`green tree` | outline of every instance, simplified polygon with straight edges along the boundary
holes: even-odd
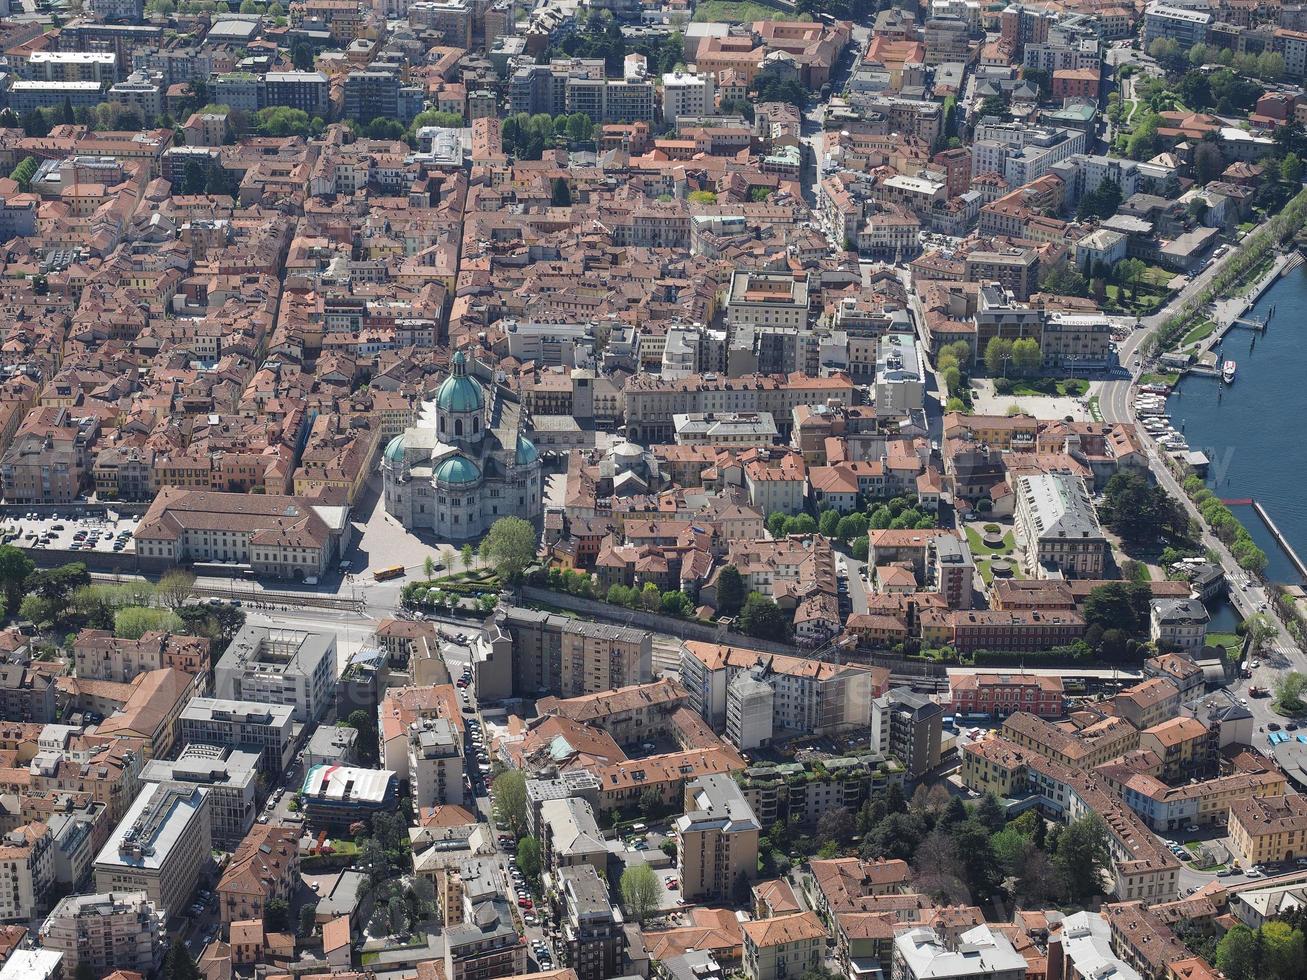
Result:
[[[516,853],[516,857],[518,868],[524,877],[533,882],[537,882],[541,869],[541,847],[539,841],[533,836],[528,835],[519,840]]]
[[[494,567],[501,580],[507,583],[516,583],[528,565],[535,561],[537,549],[537,534],[533,525],[524,519],[516,517],[503,517],[495,521],[481,544],[481,557]]]
[[[1295,185],[1301,185],[1303,176],[1303,161],[1297,154],[1291,151],[1286,155],[1281,164],[1281,179],[1287,183]]]
[[[991,377],[1007,376],[1009,363],[1013,358],[1013,342],[1005,338],[993,337],[988,341],[984,353],[984,359],[987,371]]]
[[[460,552],[460,560],[464,570],[469,570],[475,562],[476,552],[471,544],[464,544]]]
[[[27,156],[10,172],[10,178],[16,182],[21,190],[25,192],[30,191],[30,182],[38,168],[38,163],[35,157]]]
[[[114,633],[117,638],[139,640],[145,633],[157,631],[181,632],[182,622],[174,612],[166,609],[142,607],[128,607],[117,611],[114,616]]]
[[[838,511],[829,508],[821,511],[818,521],[818,530],[825,537],[832,538],[836,536],[837,530],[840,520],[840,515]]]
[[[316,923],[316,903],[311,902],[301,906],[298,933],[301,938],[307,938],[313,935]]]
[[[555,207],[570,207],[572,203],[571,191],[566,180],[561,177],[555,177],[552,183],[551,198],[551,205]]]
[[[620,880],[620,889],[622,904],[629,917],[638,923],[642,923],[658,906],[661,887],[656,874],[647,864],[641,863],[627,868],[623,873]]]
[[[1019,375],[1030,377],[1038,374],[1042,365],[1042,355],[1038,342],[1032,338],[1022,338],[1013,342],[1011,350],[1012,366]]]
[[[1110,870],[1110,852],[1106,828],[1098,815],[1087,815],[1071,822],[1061,829],[1057,837],[1057,845],[1053,858],[1054,870],[1063,893],[1073,904],[1083,904],[1102,891],[1104,875]]]
[[[499,775],[493,782],[494,798],[494,815],[496,823],[504,830],[516,837],[521,837],[527,830],[527,803],[524,774],[520,771],[510,770]]]
[[[757,592],[750,592],[739,613],[738,626],[741,631],[749,636],[787,640],[790,634],[791,624],[773,600]]]
[[[1307,687],[1307,676],[1297,671],[1290,671],[1280,674],[1274,684],[1274,704],[1282,712],[1291,714],[1301,712],[1306,706],[1302,697],[1304,691]]]
[[[717,589],[717,608],[719,613],[726,616],[733,616],[739,611],[746,597],[744,581],[735,565],[725,565],[718,576]]]
[[[839,539],[847,541],[855,541],[866,536],[869,528],[869,520],[866,514],[859,512],[855,512],[840,519],[837,526],[836,535]]]
[[[75,125],[76,119],[71,100],[69,96],[65,96],[62,107],[60,122],[65,125]]]
[[[166,955],[161,975],[168,980],[201,980],[201,974],[195,962],[181,938],[176,937]]]
[[[23,551],[11,545],[0,545],[0,586],[5,592],[7,611],[12,615],[21,603],[25,584],[35,569],[35,565]]]
[[[1257,937],[1253,930],[1243,924],[1237,924],[1227,931],[1218,944],[1216,952],[1215,964],[1227,980],[1260,980],[1255,973],[1255,962],[1257,958]]]
[[[285,932],[289,926],[289,909],[287,901],[283,898],[273,898],[266,903],[264,911],[265,927],[269,932]]]
[[[176,568],[166,572],[161,576],[155,593],[160,601],[167,609],[175,611],[196,596],[195,587],[196,576],[188,570]]]
[[[301,42],[294,45],[291,50],[292,60],[295,69],[301,71],[313,71],[314,59],[313,49],[306,43]]]
[[[1143,631],[1148,620],[1151,595],[1151,588],[1145,583],[1119,581],[1106,583],[1091,589],[1084,606],[1084,614],[1087,626],[1099,625],[1103,630],[1119,629],[1129,635],[1136,635]]]

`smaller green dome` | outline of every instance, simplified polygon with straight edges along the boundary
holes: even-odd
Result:
[[[384,460],[393,464],[402,463],[405,451],[404,435],[397,435],[390,440],[384,451]]]
[[[478,483],[482,477],[480,471],[474,462],[461,454],[454,454],[441,461],[436,468],[435,477],[438,482],[461,485]]]
[[[515,457],[516,456],[516,465],[523,466],[529,465],[539,459],[538,451],[532,442],[524,436],[519,434],[517,438]]]

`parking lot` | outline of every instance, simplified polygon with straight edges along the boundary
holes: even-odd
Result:
[[[3,523],[3,532],[6,542],[22,548],[96,552],[111,554],[132,554],[134,550],[133,532],[138,522],[135,518],[61,517],[57,512],[47,517],[32,513],[7,518]]]

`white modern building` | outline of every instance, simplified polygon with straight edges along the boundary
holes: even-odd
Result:
[[[293,709],[288,705],[275,705],[215,698],[193,698],[178,718],[177,742],[184,745],[197,744],[246,747],[259,753],[263,770],[269,774],[280,775],[289,764],[293,740]]]
[[[257,796],[261,754],[255,746],[239,747],[228,744],[190,743],[176,760],[153,759],[147,764],[141,774],[142,781],[180,788],[204,787],[209,793],[212,832],[215,840],[235,844],[243,838],[253,824],[258,812]]]
[[[412,799],[415,807],[430,807],[442,804],[462,805],[465,801],[464,786],[465,765],[462,733],[446,718],[421,718],[408,727],[408,760]]]
[[[95,862],[95,887],[99,893],[144,892],[166,918],[183,912],[203,870],[210,861],[212,841],[207,790],[146,783],[124,818],[113,831]]]
[[[986,925],[979,925],[961,934],[956,943],[947,943],[933,928],[921,927],[908,930],[895,938],[893,952],[893,974],[896,980],[1024,980],[1028,964],[1005,936]]]
[[[313,722],[333,700],[337,677],[335,634],[294,629],[245,625],[232,641],[215,668],[215,691],[219,698],[292,706],[295,721]]]
[[[1075,130],[1002,122],[994,117],[984,117],[976,127],[972,149],[972,177],[991,172],[1002,174],[1012,188],[1027,184],[1049,172],[1054,165],[1085,150],[1085,133]]]
[[[714,112],[715,94],[714,75],[676,71],[662,75],[663,95],[663,119],[673,122],[682,116],[704,116]]]
[[[878,416],[907,415],[924,409],[925,389],[925,374],[920,350],[913,334],[889,333],[878,341],[875,380],[875,403]]]

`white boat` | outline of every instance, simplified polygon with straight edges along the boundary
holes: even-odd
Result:
[[[1223,363],[1221,376],[1224,383],[1231,384],[1235,379],[1237,368],[1237,363],[1233,360],[1227,360]]]

